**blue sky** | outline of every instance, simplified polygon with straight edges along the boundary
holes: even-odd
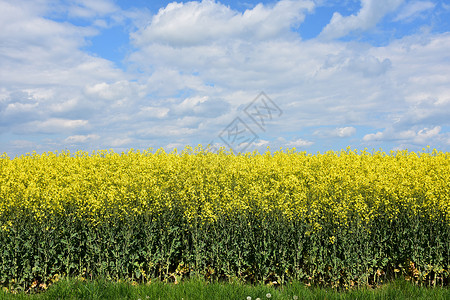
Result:
[[[237,151],[294,148],[314,153],[345,148],[394,150],[398,149],[421,150],[428,145],[443,151],[450,151],[450,5],[449,1],[365,0],[197,1],[100,1],[0,0],[0,142],[0,152],[13,156],[32,152],[112,149],[119,151],[162,147],[167,150],[198,144],[230,147]]]

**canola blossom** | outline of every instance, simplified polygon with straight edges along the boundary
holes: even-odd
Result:
[[[369,222],[381,216],[395,219],[400,210],[407,211],[412,216],[425,216],[429,218],[443,218],[450,223],[450,154],[436,151],[420,153],[401,151],[388,153],[351,150],[334,151],[313,155],[293,150],[283,150],[261,154],[256,152],[233,156],[230,152],[210,153],[200,146],[194,149],[187,147],[180,153],[174,151],[167,153],[162,149],[155,152],[131,150],[125,153],[116,153],[112,151],[47,153],[41,155],[33,154],[10,159],[4,154],[0,160],[0,217],[2,228],[7,228],[8,216],[20,211],[29,213],[39,220],[59,215],[72,215],[78,218],[87,219],[96,224],[111,217],[157,213],[164,209],[180,208],[188,219],[199,218],[205,221],[213,221],[225,214],[238,211],[251,211],[255,213],[277,211],[288,218],[308,219],[319,228],[323,222],[332,222],[340,226],[347,226],[349,218],[355,218],[362,222]]]

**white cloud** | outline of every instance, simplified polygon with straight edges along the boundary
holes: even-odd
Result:
[[[142,138],[160,138],[165,137],[163,138],[169,137],[178,138],[195,134],[197,130],[192,128],[183,127],[174,125],[163,124],[156,127],[149,128],[137,129],[135,133]]]
[[[286,143],[285,145],[288,147],[308,147],[314,144],[314,142],[306,140],[300,138],[298,139],[292,140]]]
[[[95,140],[97,140],[101,137],[95,134],[89,134],[87,135],[73,135],[68,137],[63,141],[70,144],[80,144]]]
[[[356,134],[356,128],[351,126],[346,126],[348,127],[340,127],[332,129],[321,129],[314,131],[314,135],[324,138],[345,138],[350,137]]]
[[[134,83],[130,82],[126,80],[120,80],[112,83],[103,82],[88,86],[85,89],[86,93],[91,96],[102,99],[107,100],[122,100],[128,99],[132,95],[137,93],[137,94],[145,95],[140,91],[144,88]]]
[[[208,101],[208,96],[199,96],[195,97],[190,97],[185,99],[179,104],[176,107],[177,110],[182,111],[192,110],[196,107],[205,102]]]
[[[25,123],[19,127],[18,132],[29,133],[55,133],[69,131],[69,132],[77,129],[86,128],[89,123],[87,120],[73,120],[57,118],[51,118],[43,121],[34,121]]]
[[[175,149],[177,149],[177,151],[179,151],[183,150],[186,145],[184,145],[180,143],[170,143],[166,145],[164,146],[166,147],[162,147],[167,151],[171,151]]]
[[[0,81],[5,86],[11,86],[28,88],[30,87],[45,86],[47,90],[53,90],[58,86],[62,87],[82,85],[90,81],[96,81],[100,78],[106,80],[117,79],[120,72],[114,69],[112,63],[104,59],[90,56],[79,49],[86,45],[86,39],[98,33],[95,29],[88,27],[82,27],[73,25],[68,22],[56,22],[41,15],[46,12],[36,8],[36,3],[28,1],[6,2],[0,1],[0,39],[2,43],[0,50],[0,62],[2,66],[2,72],[0,72]],[[43,3],[44,7],[51,5],[47,3]]]
[[[336,131],[337,136],[341,138],[353,136],[356,132],[356,128],[352,127],[344,127],[342,128],[337,128]]]
[[[2,41],[2,54],[17,59],[33,59],[33,55],[30,57],[24,57],[24,53],[31,54],[44,48],[51,53],[65,52],[66,49],[79,46],[84,44],[84,37],[94,35],[96,30],[88,28],[79,27],[66,23],[56,22],[36,14],[42,11],[32,3],[20,1],[16,2],[2,2],[0,4],[0,25],[2,29],[0,32],[0,38]],[[17,50],[14,52],[8,52],[13,49]],[[42,53],[44,59],[46,53]],[[66,44],[61,44],[64,40]]]
[[[403,8],[397,15],[394,20],[395,21],[410,21],[421,15],[423,12],[428,11],[434,8],[436,4],[430,1],[411,1],[406,4]]]
[[[259,140],[253,144],[258,147],[262,147],[270,145],[270,141],[264,140]]]
[[[222,99],[212,98],[208,96],[196,96],[186,98],[179,103],[177,102],[172,105],[171,112],[174,116],[180,116],[184,115],[193,116],[198,116],[204,119],[211,118],[215,118],[229,111],[229,105],[226,101]]]
[[[39,103],[9,103],[6,108],[5,111],[5,113],[6,115],[11,114],[21,113],[25,112],[29,112],[37,108],[38,104]]]
[[[361,72],[364,76],[369,77],[382,75],[388,71],[392,64],[390,60],[386,58],[381,61],[377,58],[373,56],[367,56],[353,58],[349,59],[347,64],[348,68],[352,71]]]
[[[394,141],[398,142],[402,144],[406,143],[410,143],[418,145],[432,144],[432,140],[433,141],[438,137],[441,130],[441,126],[437,126],[432,128],[424,128],[417,130],[411,129],[402,131],[394,130],[393,128],[389,128],[383,131],[372,134],[368,134],[363,137],[363,141],[367,142],[382,141]]]
[[[361,9],[357,14],[345,17],[337,12],[334,13],[329,23],[321,32],[320,37],[326,39],[333,39],[343,37],[354,31],[365,31],[372,28],[387,14],[394,11],[402,4],[403,0],[361,0]]]
[[[437,126],[433,128],[426,128],[422,129],[417,132],[417,136],[414,138],[414,142],[418,144],[424,144],[431,139],[440,134],[441,128],[440,126]]]
[[[283,0],[276,3],[272,9],[260,4],[256,5],[253,9],[249,9],[241,14],[222,4],[212,0],[204,0],[200,2],[195,1],[184,3],[174,2],[159,10],[158,14],[154,16],[149,24],[132,36],[136,44],[141,47],[148,44],[157,43],[167,44],[171,46],[191,46],[205,44],[219,40],[238,37],[243,39],[250,38],[254,40],[264,40],[288,34],[290,26],[300,23],[304,18],[304,13],[313,9],[314,5],[313,1],[304,0],[298,1]]]
[[[79,18],[91,18],[105,15],[113,13],[121,9],[110,0],[98,0],[94,1],[88,0],[77,0],[72,3],[68,9],[68,13],[70,17]]]
[[[108,144],[113,147],[120,147],[129,145],[133,143],[134,142],[133,139],[129,138],[113,138],[108,141]]]
[[[379,132],[375,133],[367,134],[363,137],[363,141],[367,142],[374,141],[379,141],[384,139],[384,134],[382,132]]]
[[[161,119],[167,117],[168,113],[170,110],[169,108],[159,107],[142,107],[140,110],[142,115],[144,115],[148,117],[153,118],[153,117]]]

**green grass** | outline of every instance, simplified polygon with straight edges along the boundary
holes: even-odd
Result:
[[[136,299],[162,299],[166,300],[173,299],[184,300],[219,299],[245,300],[249,298],[254,299],[267,300],[270,293],[270,300],[281,299],[381,299],[450,299],[450,290],[446,288],[429,288],[416,286],[404,280],[395,281],[376,289],[364,288],[341,292],[320,288],[311,288],[299,283],[295,283],[278,288],[261,285],[249,285],[237,283],[208,283],[202,280],[193,279],[179,284],[155,282],[151,284],[134,286],[129,283],[115,283],[104,280],[88,281],[82,281],[74,279],[63,279],[53,285],[45,292],[31,295],[21,294],[16,295],[0,292],[0,299]]]
[[[82,281],[74,279],[63,279],[50,287],[47,291],[36,294],[19,294],[15,295],[0,291],[0,299],[133,299],[137,300],[156,299],[175,299],[182,300],[220,299],[247,300],[249,296],[253,300],[257,299],[264,300],[287,299],[397,299],[450,299],[450,290],[446,288],[429,288],[416,286],[404,280],[395,281],[376,289],[364,288],[338,292],[330,289],[318,288],[311,288],[299,283],[295,283],[278,288],[261,285],[250,285],[235,283],[208,283],[202,280],[193,279],[179,284],[157,282],[150,284],[133,286],[129,283],[115,283],[104,280],[88,281]]]

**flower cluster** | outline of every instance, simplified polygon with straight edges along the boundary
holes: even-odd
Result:
[[[124,217],[145,214],[157,214],[163,210],[177,209],[183,213],[187,219],[200,219],[205,222],[213,222],[224,215],[239,211],[250,211],[256,214],[277,211],[289,219],[307,219],[319,230],[324,223],[333,223],[337,226],[347,226],[350,219],[365,223],[380,217],[394,219],[401,212],[407,212],[411,217],[418,216],[433,219],[444,219],[450,223],[450,153],[437,151],[419,152],[398,151],[387,153],[380,151],[360,151],[349,149],[313,155],[291,149],[260,153],[256,152],[236,155],[225,151],[210,153],[200,146],[194,149],[187,146],[182,152],[173,151],[168,153],[161,149],[154,152],[131,150],[127,152],[99,151],[92,153],[49,152],[41,155],[34,153],[11,159],[4,154],[0,158],[0,218],[2,229],[8,228],[9,217],[19,212],[29,212],[38,220],[58,215],[71,216],[91,221],[95,224],[106,221],[111,217]]]

